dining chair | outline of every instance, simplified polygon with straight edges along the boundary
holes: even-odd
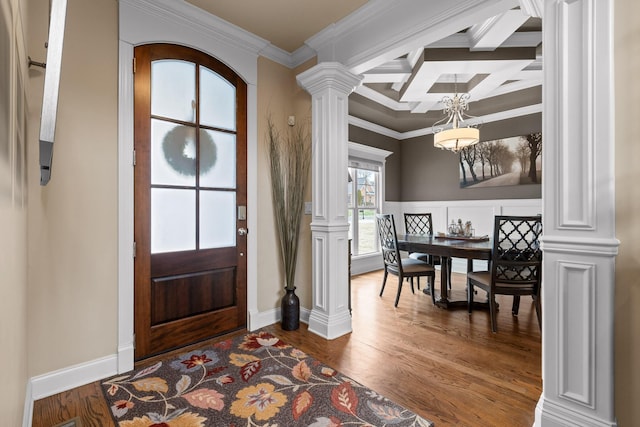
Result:
[[[423,261],[411,258],[402,258],[398,246],[395,223],[393,215],[387,214],[376,214],[376,220],[377,228],[384,264],[384,276],[380,295],[382,297],[389,272],[398,277],[398,289],[395,302],[395,308],[398,304],[404,280],[407,277],[410,281],[412,293],[415,293],[413,281],[413,278],[428,277],[430,281],[430,285],[432,290],[435,276],[435,270],[433,266]]]
[[[432,217],[431,213],[404,213],[405,231],[407,234],[428,235],[433,235]],[[417,252],[409,253],[409,257],[415,259],[423,261],[433,266],[440,265],[442,261],[440,256],[434,256],[430,254]],[[447,279],[449,290],[451,287],[451,258],[448,258],[448,275]],[[418,290],[420,288],[418,282]]]
[[[482,289],[488,293],[492,332],[497,332],[497,310],[495,296],[499,294],[514,296],[512,315],[518,315],[519,297],[523,295],[532,295],[540,329],[542,328],[541,319],[540,291],[541,285],[542,252],[540,246],[540,237],[542,233],[542,227],[541,216],[496,216],[494,220],[494,226],[492,256],[489,271],[469,272],[467,276],[467,284],[468,312],[472,313],[475,286]]]

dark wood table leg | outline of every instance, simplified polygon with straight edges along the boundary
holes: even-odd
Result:
[[[450,302],[448,299],[448,280],[449,274],[448,269],[448,257],[441,256],[441,271],[440,292],[440,296],[436,300],[436,306],[443,308],[450,308]]]
[[[447,309],[460,308],[467,308],[468,304],[467,299],[458,301],[459,300],[453,301],[449,300],[448,291],[449,279],[449,262],[450,258],[446,257],[441,257],[442,261],[441,266],[441,284],[440,295],[436,297],[436,306]],[[474,301],[473,305],[474,309],[489,309],[489,302],[482,302]],[[473,259],[467,259],[467,271],[469,272],[473,270]]]

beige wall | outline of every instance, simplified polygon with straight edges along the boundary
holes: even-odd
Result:
[[[16,102],[18,96],[24,97],[24,91],[19,93],[15,82],[19,71],[26,81],[26,65],[23,61],[25,52],[23,35],[24,13],[17,0],[0,0],[0,75],[0,116],[0,189],[0,365],[5,367],[0,373],[0,426],[17,426],[21,424],[26,386],[28,378],[26,354],[27,354],[27,221],[26,192],[23,185],[19,167],[20,162],[19,157],[24,158],[24,140],[19,144],[17,134]],[[21,52],[16,51],[15,46],[20,47]]]
[[[640,370],[638,364],[640,360],[640,190],[638,168],[640,164],[640,142],[637,137],[640,133],[639,109],[640,103],[640,86],[637,82],[640,74],[640,26],[637,21],[640,14],[640,4],[635,0],[617,0],[615,4],[615,67],[616,97],[615,110],[616,116],[616,234],[621,243],[616,263],[615,333],[616,371],[616,414],[621,427],[636,425],[640,419]]]
[[[258,61],[258,205],[257,213],[258,229],[258,311],[266,311],[280,306],[280,299],[284,293],[283,273],[280,263],[278,244],[273,213],[266,146],[267,118],[269,113],[274,123],[282,132],[286,132],[288,116],[295,116],[299,126],[310,121],[310,96],[297,85],[295,76],[316,63],[311,61],[293,70],[267,59],[261,57]],[[301,307],[311,308],[311,248],[310,215],[305,215],[301,225],[301,237],[296,275],[296,293],[300,299]],[[305,200],[311,200],[310,182]]]
[[[26,355],[27,355],[27,307],[26,303],[27,281],[26,250],[26,209],[14,207],[2,195],[0,202],[0,235],[2,235],[2,247],[0,255],[0,291],[3,295],[0,299],[0,364],[5,367],[0,374],[0,387],[3,391],[0,395],[0,426],[19,426],[21,422],[26,386],[28,379]]]
[[[27,332],[29,376],[42,374],[117,353],[117,155],[118,35],[117,0],[69,0],[68,4],[51,181],[44,187],[39,186],[38,147],[39,122],[43,85],[43,73],[37,69],[30,71],[28,149],[29,210],[28,221],[29,235],[28,246],[29,273],[28,282],[29,319]],[[46,54],[44,47],[48,25],[48,0],[31,0],[29,14],[29,53],[34,59],[44,61]]]

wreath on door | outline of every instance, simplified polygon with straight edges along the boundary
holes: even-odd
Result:
[[[180,125],[176,126],[165,135],[162,142],[162,147],[164,156],[171,168],[182,175],[189,176],[195,176],[196,166],[195,146],[196,142],[193,137],[195,128]],[[200,132],[200,173],[201,175],[209,171],[215,164],[217,157],[217,148],[213,139],[208,132]],[[190,152],[190,144],[193,144],[193,156]]]

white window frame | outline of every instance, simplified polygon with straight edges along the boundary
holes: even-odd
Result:
[[[358,159],[372,162],[380,165],[378,176],[378,202],[377,200],[378,209],[377,213],[383,212],[383,206],[385,199],[385,168],[386,158],[393,153],[393,152],[349,141],[348,144],[348,151],[349,159]],[[360,269],[367,270],[363,265],[361,269],[358,264],[365,264],[368,259],[375,259],[376,261],[380,259],[379,251],[362,255],[353,255],[352,273],[357,273]],[[354,218],[358,217],[356,211]],[[348,209],[357,209],[357,205],[355,208]]]

